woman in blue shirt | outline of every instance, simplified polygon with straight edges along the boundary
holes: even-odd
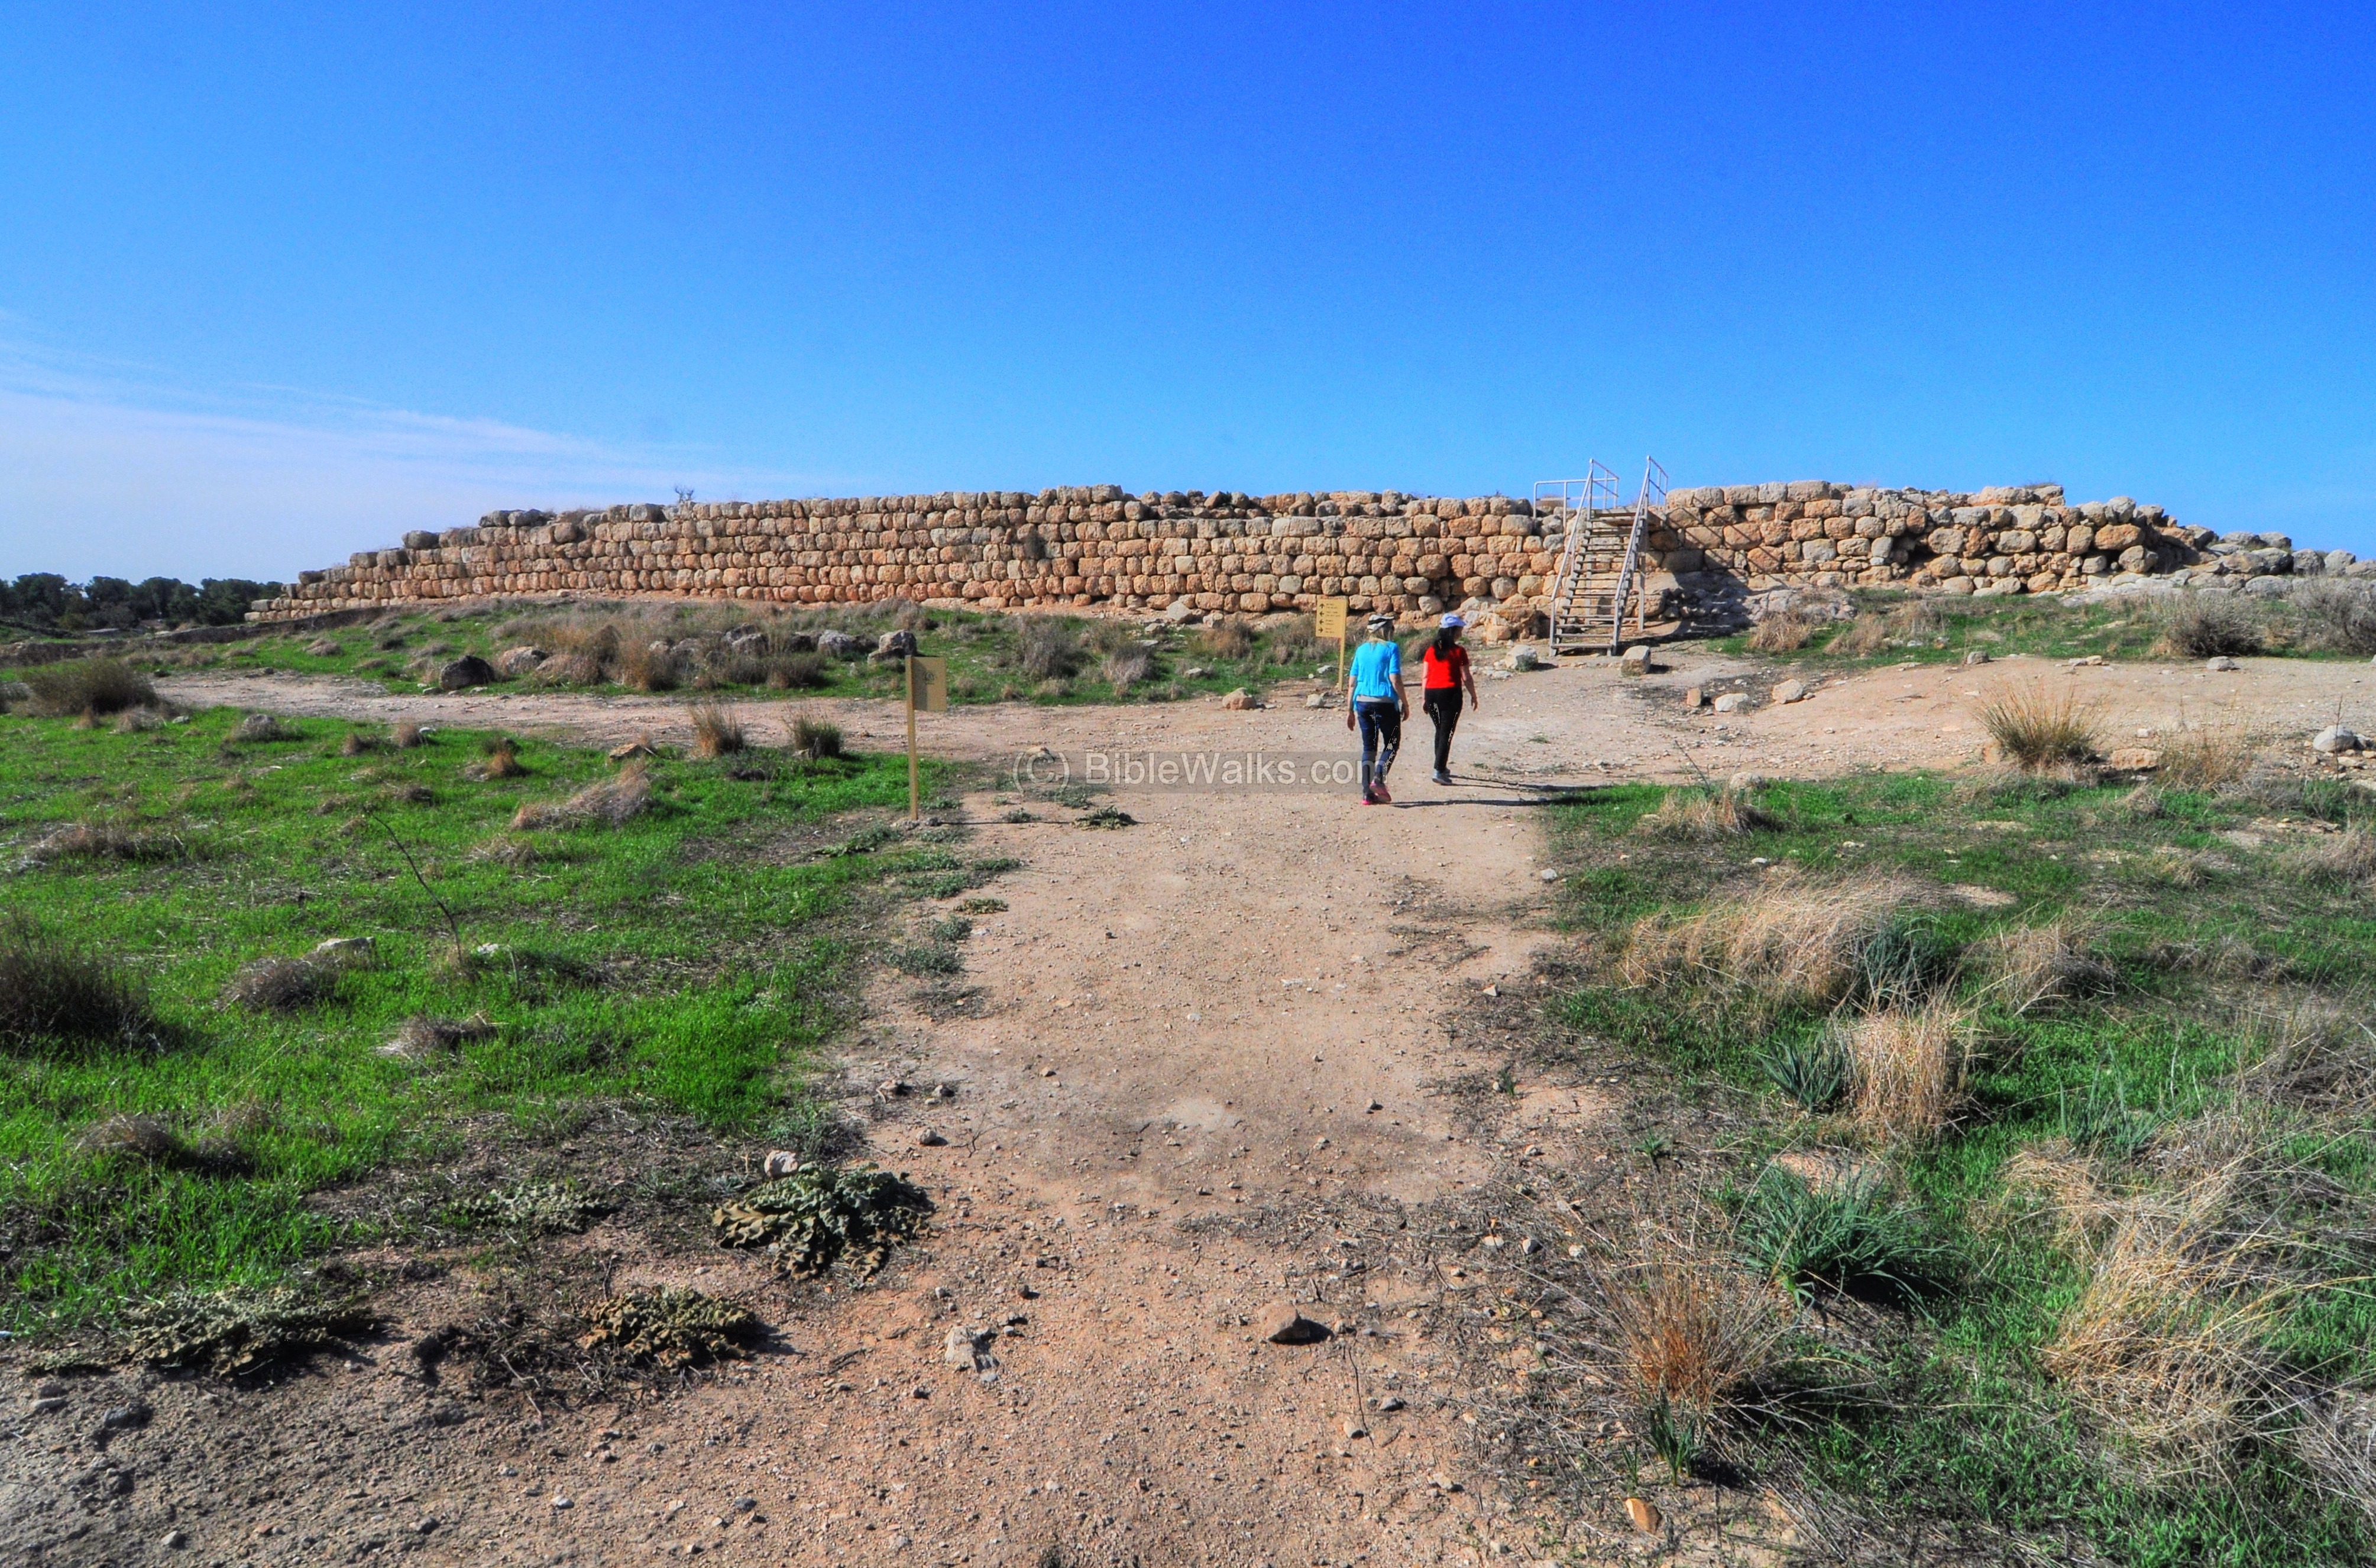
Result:
[[[1368,617],[1368,639],[1355,651],[1350,663],[1351,697],[1347,720],[1348,730],[1359,728],[1362,745],[1362,796],[1364,804],[1391,803],[1385,778],[1399,748],[1401,723],[1408,717],[1408,704],[1400,681],[1400,649],[1395,639],[1396,624],[1392,615],[1381,612]]]

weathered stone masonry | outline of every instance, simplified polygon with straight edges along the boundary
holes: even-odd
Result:
[[[1125,493],[1109,485],[1018,492],[488,513],[475,527],[409,533],[400,548],[358,552],[343,566],[301,573],[289,596],[256,602],[250,619],[267,621],[431,600],[498,596],[668,594],[801,603],[960,599],[990,609],[1065,604],[1257,612],[1308,607],[1321,595],[1348,595],[1354,609],[1430,612],[1458,604],[1523,613],[1547,607],[1571,516],[1509,497],[1430,498],[1366,492],[1267,495]],[[2036,592],[2185,569],[2239,576],[2327,569],[2333,556],[2216,539],[2124,499],[2067,506],[2055,486],[1956,493],[1797,482],[1674,491],[1647,537],[1651,593],[1689,600],[1778,587],[1906,586],[1948,592]]]

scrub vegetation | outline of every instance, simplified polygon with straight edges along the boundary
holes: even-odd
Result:
[[[848,754],[820,731],[796,754],[727,742],[731,716],[715,717],[700,754],[628,760],[530,739],[421,730],[400,737],[347,721],[146,710],[154,723],[124,728],[17,713],[0,719],[0,1324],[21,1337],[199,1323],[175,1357],[244,1364],[254,1346],[345,1308],[305,1287],[305,1271],[332,1253],[422,1229],[521,1229],[527,1214],[584,1216],[625,1200],[547,1183],[537,1204],[469,1175],[490,1158],[579,1166],[554,1152],[613,1123],[826,1149],[832,1115],[808,1086],[874,957],[876,916],[903,901],[959,897],[1002,868],[964,855],[959,830],[905,831],[906,758]],[[57,684],[100,690],[115,677],[58,665]],[[671,1199],[699,1225],[711,1194]]]
[[[2048,742],[2033,768],[1961,778],[1874,774],[1730,794],[1622,786],[1553,808],[1568,915],[1585,952],[1551,1009],[1574,1061],[1633,1061],[1676,1089],[1638,1177],[1637,1217],[1544,1271],[1543,1354],[1555,1373],[1532,1385],[1533,1474],[1693,1477],[1777,1491],[1807,1530],[1854,1561],[1937,1540],[2132,1564],[2362,1562],[2376,1539],[2376,1040],[2366,979],[2376,960],[2370,793],[2241,754],[2159,788],[2089,774]]]

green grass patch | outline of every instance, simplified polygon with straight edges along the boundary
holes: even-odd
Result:
[[[2254,1355],[2286,1388],[2359,1386],[2376,1369],[2376,1313],[2367,1218],[2376,1211],[2376,1142],[2365,1102],[2259,1101],[2243,1075],[2269,1047],[2256,1018],[2330,994],[2346,1018],[2365,1015],[2364,976],[2376,967],[2376,908],[2367,889],[2298,874],[2305,849],[2376,816],[2376,796],[2282,780],[2227,792],[2163,791],[2142,803],[2128,787],[1876,773],[1759,790],[1763,826],[1681,844],[1657,831],[1665,790],[1632,785],[1594,791],[1552,809],[1566,922],[1587,939],[1587,977],[1555,1004],[1574,1028],[1675,1069],[1687,1099],[1717,1095],[1752,1114],[1729,1142],[1739,1176],[1727,1199],[1737,1253],[1753,1272],[1810,1301],[1857,1295],[1877,1304],[1883,1328],[1860,1346],[1827,1345],[1828,1387],[1750,1447],[1883,1517],[1961,1521],[2038,1537],[2072,1531],[2121,1563],[2362,1562],[2376,1545],[2365,1515],[2307,1468],[2280,1416],[2251,1419],[2208,1476],[2180,1485],[2156,1479],[2045,1364],[2091,1278],[2087,1252],[2014,1186],[2023,1158],[2078,1160],[2112,1201],[2180,1181],[2222,1124],[2256,1129],[2301,1199],[2275,1229],[2300,1281],[2274,1296]],[[1628,962],[1628,933],[1647,918],[1670,933],[1704,913],[1732,921],[1780,887],[1906,887],[1912,916],[1864,947],[1871,973],[1825,1004],[1734,976],[1719,942],[1691,964]],[[1950,1126],[1920,1137],[1861,1122],[1843,1022],[1888,995],[1954,1011],[1977,1042]],[[2087,948],[2082,983],[2036,996],[2056,948],[2022,936],[2049,924]],[[1800,1143],[1853,1151],[1821,1178],[1763,1164],[1764,1153]]]
[[[140,733],[74,728],[67,720],[0,716],[0,841],[11,922],[0,942],[0,973],[41,977],[0,1004],[0,1321],[20,1334],[113,1316],[126,1301],[176,1289],[272,1285],[290,1266],[363,1236],[315,1195],[402,1164],[436,1162],[487,1136],[558,1142],[604,1104],[646,1108],[751,1135],[807,1115],[802,1083],[852,1006],[859,912],[952,879],[973,887],[998,870],[885,826],[865,855],[827,854],[872,814],[905,812],[905,756],[844,756],[738,771],[730,762],[650,761],[648,806],[629,818],[517,833],[509,826],[524,803],[558,801],[615,774],[600,754],[534,740],[514,742],[521,773],[486,778],[482,736],[447,731],[417,748],[341,754],[353,724],[284,719],[290,740],[238,742],[239,715],[214,711]],[[190,846],[172,861],[27,855],[65,826],[100,820]],[[259,1005],[225,996],[236,975],[267,958],[316,967],[319,980]],[[321,943],[354,937],[370,947],[316,956]]]

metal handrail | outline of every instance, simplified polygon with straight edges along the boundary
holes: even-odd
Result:
[[[1629,594],[1634,592],[1641,542],[1645,533],[1650,507],[1663,505],[1668,490],[1668,474],[1653,457],[1645,457],[1644,479],[1635,502],[1634,514],[1611,607],[1611,634],[1608,649],[1612,656],[1620,651],[1622,641],[1622,624]],[[1634,600],[1637,636],[1646,630],[1646,596]]]
[[[1555,493],[1562,516],[1565,536],[1550,602],[1549,638],[1551,654],[1557,656],[1561,640],[1561,623],[1570,604],[1581,553],[1600,513],[1615,510],[1622,494],[1621,481],[1612,469],[1596,460],[1589,460],[1585,479],[1537,481],[1532,492],[1537,516],[1541,514],[1543,501]]]

